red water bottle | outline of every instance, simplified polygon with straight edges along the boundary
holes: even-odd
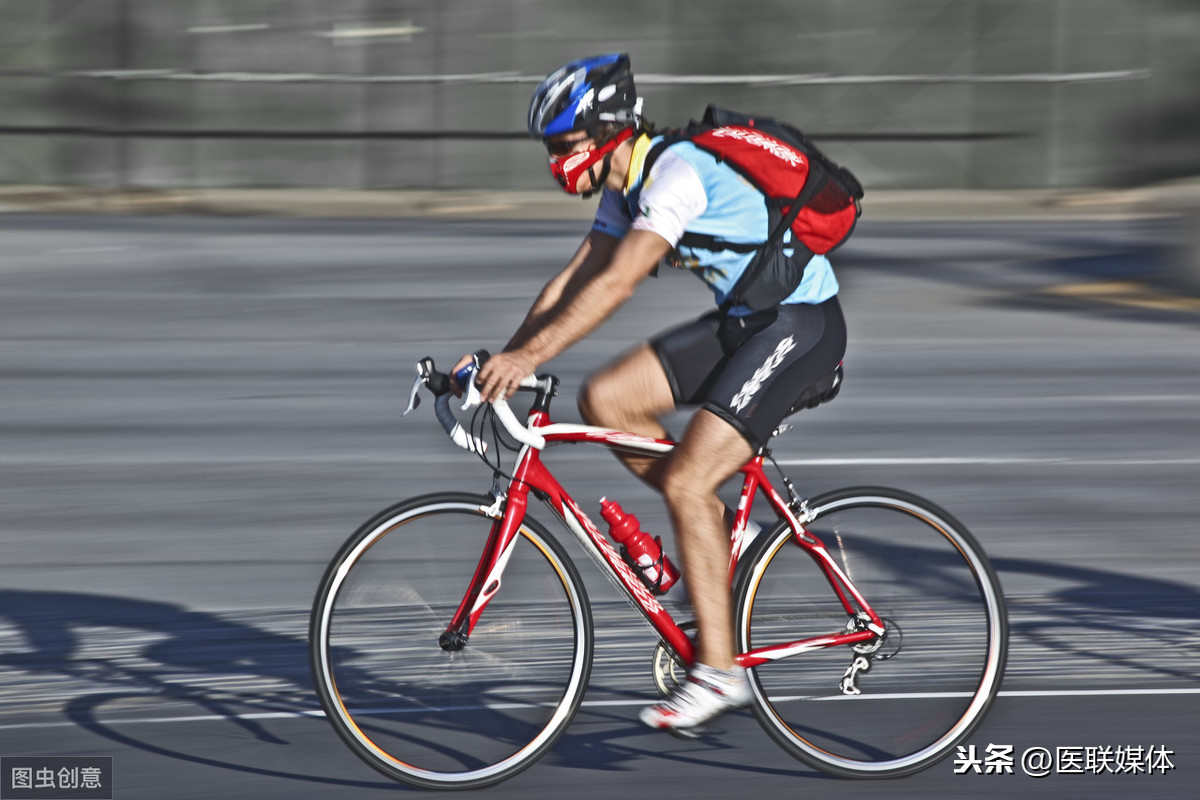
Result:
[[[609,523],[611,536],[621,546],[626,559],[640,576],[645,584],[656,594],[664,594],[679,580],[680,572],[663,553],[660,538],[651,536],[641,531],[639,522],[635,516],[625,512],[617,502],[601,498],[601,516]]]

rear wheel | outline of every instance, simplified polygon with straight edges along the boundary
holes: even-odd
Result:
[[[582,699],[590,673],[593,637],[591,616],[582,582],[562,547],[536,522],[528,518],[522,524],[501,584],[462,649],[443,649],[438,642],[461,602],[495,519],[488,510],[493,498],[460,494],[423,496],[381,512],[351,537],[329,566],[314,604],[310,632],[313,674],[322,706],[339,736],[368,764],[392,778],[427,788],[473,788],[497,783],[528,766],[550,748],[568,726]]]
[[[810,500],[807,530],[818,539],[887,627],[886,636],[856,645],[817,649],[752,668],[756,717],[771,736],[794,756],[824,771],[845,777],[895,777],[919,771],[944,757],[979,724],[999,689],[1007,650],[1007,620],[1003,597],[992,567],[969,532],[946,512],[916,496],[888,489],[860,488],[836,491]],[[864,619],[847,613],[814,560],[784,524],[756,543],[750,566],[738,584],[738,638],[742,651],[816,636],[864,629]],[[851,675],[849,693],[843,691],[843,681]]]

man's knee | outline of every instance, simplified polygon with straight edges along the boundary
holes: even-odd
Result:
[[[581,387],[577,403],[582,417],[588,424],[606,427],[625,429],[657,418],[674,407],[669,387],[656,361],[651,367],[632,359],[627,359],[614,366],[610,366],[588,377]]]
[[[615,401],[611,388],[610,382],[606,381],[602,373],[587,377],[581,387],[577,400],[578,408],[583,419],[587,424],[597,426],[609,426]]]
[[[715,495],[719,487],[737,471],[753,453],[753,449],[732,425],[707,411],[701,410],[693,419],[683,440],[670,457],[663,472],[661,486],[669,506],[678,507]]]
[[[676,453],[665,462],[661,478],[661,490],[668,505],[675,508],[685,508],[715,493],[715,486],[711,486],[704,472],[693,460]]]

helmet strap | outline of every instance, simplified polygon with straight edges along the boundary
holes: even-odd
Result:
[[[603,158],[601,172],[599,176],[594,173],[594,165],[588,167],[588,173],[593,188],[589,191],[580,193],[581,197],[586,200],[593,196],[596,192],[603,188],[604,184],[608,177],[611,169],[611,160],[614,153],[610,152]]]

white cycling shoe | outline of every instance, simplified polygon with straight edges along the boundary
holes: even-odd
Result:
[[[753,697],[748,675],[744,668],[736,667],[728,673],[699,663],[690,671],[686,680],[675,687],[669,696],[657,704],[643,709],[638,716],[646,725],[684,735],[699,733],[704,724],[723,713],[748,706]]]

